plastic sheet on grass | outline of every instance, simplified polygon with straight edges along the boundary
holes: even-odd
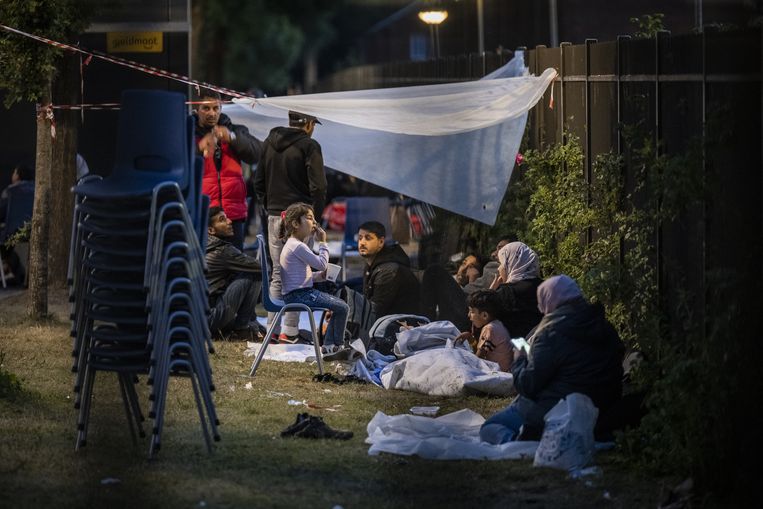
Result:
[[[435,418],[411,415],[398,415],[390,416],[378,411],[368,425],[366,443],[370,444],[369,455],[376,455],[382,452],[401,455],[415,455],[426,459],[445,460],[471,459],[476,460],[495,460],[533,458],[539,442],[511,442],[500,445],[494,445],[479,441],[479,430],[485,418],[467,408]]]
[[[315,361],[315,349],[313,345],[297,344],[272,344],[268,346],[263,359],[285,362],[310,362]],[[262,347],[262,343],[248,342],[244,355],[249,356],[256,356]]]

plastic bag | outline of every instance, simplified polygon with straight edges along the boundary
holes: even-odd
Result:
[[[574,393],[559,401],[544,417],[545,425],[541,440],[535,454],[534,465],[561,469],[570,471],[585,467],[591,461],[594,450],[594,438],[593,431],[598,415],[598,410],[589,397],[579,393]]]

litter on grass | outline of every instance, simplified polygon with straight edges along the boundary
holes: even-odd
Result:
[[[410,413],[416,415],[431,417],[435,417],[440,408],[439,406],[415,406],[410,408]]]

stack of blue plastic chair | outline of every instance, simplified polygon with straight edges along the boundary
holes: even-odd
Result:
[[[136,428],[142,438],[144,417],[135,385],[143,374],[151,387],[148,417],[153,419],[149,457],[160,449],[169,377],[177,375],[190,378],[206,448],[211,451],[211,439],[219,440],[217,415],[211,393],[214,389],[208,355],[213,349],[207,319],[209,309],[204,257],[209,199],[201,193],[202,160],[195,155],[194,124],[187,114],[184,95],[172,92],[135,90],[123,92],[118,131],[117,160],[111,177],[85,177],[74,189],[75,203],[68,277],[70,292],[75,382],[75,408],[79,408],[76,449],[86,445],[95,379],[98,372],[116,372],[131,435],[136,442]]]

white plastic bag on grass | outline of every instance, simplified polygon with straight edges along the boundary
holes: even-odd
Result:
[[[559,401],[544,417],[545,425],[541,440],[535,454],[534,466],[540,466],[568,470],[573,470],[583,468],[591,461],[594,451],[594,436],[593,431],[598,415],[598,410],[589,397],[579,393],[574,393]]]

